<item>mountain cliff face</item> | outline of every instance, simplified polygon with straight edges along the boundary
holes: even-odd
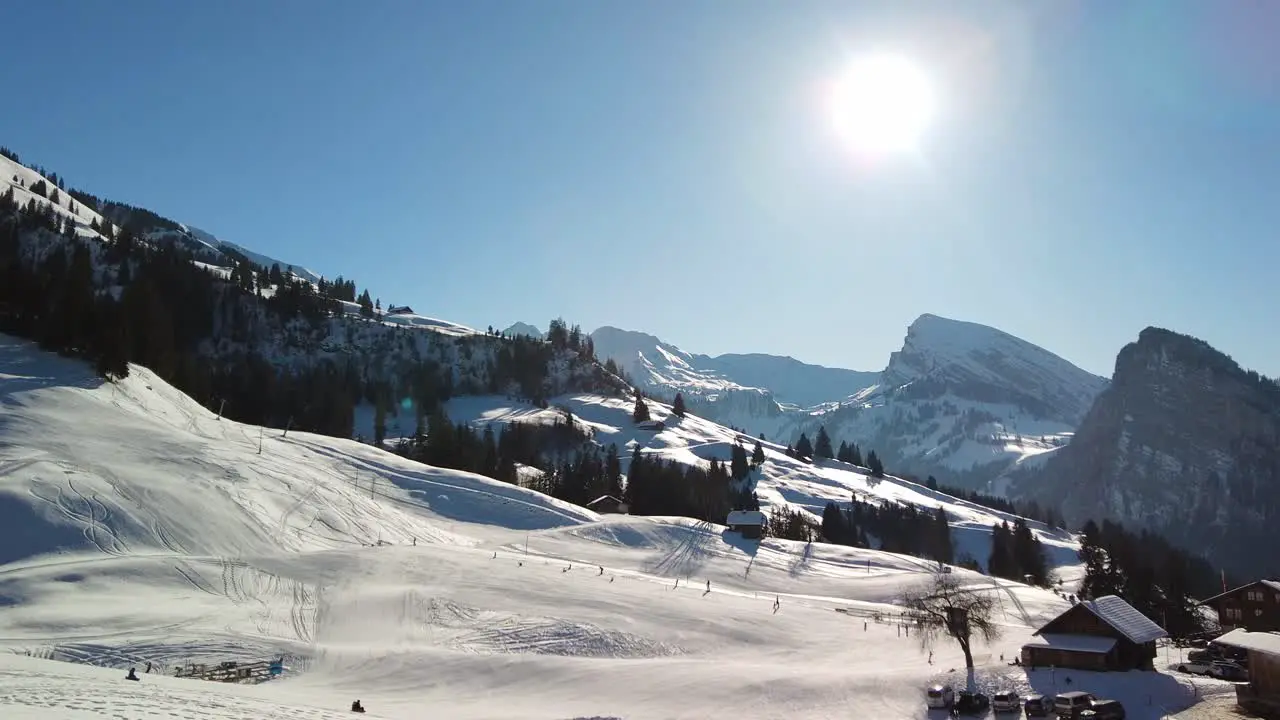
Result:
[[[1163,329],[1148,328],[1118,354],[1113,383],[1098,398],[1079,427],[1073,442],[1017,486],[1018,493],[1059,506],[1069,520],[1112,518],[1131,526],[1149,529],[1209,558],[1228,571],[1251,577],[1280,574],[1280,555],[1274,551],[1275,523],[1280,520],[1280,384],[1247,370],[1200,340]]]
[[[875,451],[896,472],[935,476],[951,485],[984,488],[1022,464],[1035,464],[1065,444],[1106,382],[1046,350],[991,327],[924,314],[910,325],[902,349],[892,354],[877,383],[832,411],[804,417],[789,433],[795,436],[824,426],[835,441],[848,440]]]

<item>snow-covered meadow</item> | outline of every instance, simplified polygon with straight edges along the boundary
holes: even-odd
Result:
[[[241,425],[215,416],[139,366],[121,383],[105,384],[80,363],[40,352],[27,342],[0,337],[0,650],[0,717],[64,719],[89,717],[324,718],[344,715],[357,697],[375,718],[702,718],[732,712],[764,718],[926,718],[921,688],[938,679],[965,683],[959,648],[940,643],[932,658],[894,620],[893,598],[906,586],[925,581],[931,566],[919,559],[868,550],[776,540],[748,542],[716,525],[677,518],[602,516],[521,488],[465,473],[423,466],[353,441]],[[958,532],[991,520],[988,512],[893,478],[875,482],[839,463],[803,468],[771,447],[760,485],[762,499],[815,509],[854,490],[946,505]],[[956,569],[958,578],[999,596],[1003,639],[978,649],[977,685],[1048,691],[1063,684],[1062,673],[1028,672],[1005,664],[1037,625],[1068,606],[1057,594]],[[620,444],[640,440],[648,452],[727,458],[727,430],[695,418],[675,420],[653,407],[668,429],[648,434],[616,420],[628,403],[594,396],[567,396],[574,415]],[[1156,718],[1195,699],[1185,680],[1159,673],[1077,674],[1074,685],[1124,700],[1132,718]],[[232,685],[169,677],[182,664],[261,660],[282,656],[287,668],[282,678],[257,685]],[[504,413],[536,411],[474,398],[472,414],[461,399],[449,408],[457,419],[499,419]],[[123,681],[125,667],[155,665],[137,684]]]

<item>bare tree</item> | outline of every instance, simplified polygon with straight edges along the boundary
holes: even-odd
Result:
[[[951,573],[935,572],[930,581],[904,591],[899,599],[919,628],[918,635],[923,647],[930,648],[943,635],[950,636],[958,642],[965,656],[966,668],[973,669],[974,664],[970,642],[975,634],[987,644],[999,638],[1000,629],[993,620],[997,603],[995,597],[989,592],[962,588],[959,580]]]

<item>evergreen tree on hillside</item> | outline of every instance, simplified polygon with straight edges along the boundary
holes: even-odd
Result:
[[[844,515],[834,502],[828,502],[824,508],[821,524],[821,535],[828,543],[843,543],[845,538]]]
[[[622,497],[622,486],[621,482],[622,476],[617,445],[612,443],[607,448],[604,464],[605,478],[605,493],[620,498]]]
[[[568,348],[570,335],[568,326],[566,322],[563,318],[556,318],[550,322],[546,338],[551,344],[553,348],[560,349]]]
[[[685,417],[686,411],[685,402],[681,393],[677,392],[673,402],[672,409],[673,414],[681,418]]]
[[[1015,520],[1012,538],[1012,550],[1018,573],[1023,578],[1030,577],[1030,583],[1041,587],[1049,585],[1048,569],[1047,562],[1041,544],[1031,531],[1025,519],[1020,517]]]
[[[831,459],[833,456],[832,444],[824,426],[820,426],[814,447],[814,454],[816,458],[825,459]]]
[[[766,457],[762,446],[762,442],[757,438],[752,455],[752,464],[757,467],[761,466],[766,462]]]
[[[852,443],[850,444],[849,461],[850,463],[857,466],[864,466],[864,463],[860,448],[857,444]]]
[[[736,443],[732,446],[731,453],[731,459],[730,476],[736,481],[746,478],[749,473],[749,465],[747,453],[744,447],[740,443]]]
[[[884,478],[884,468],[880,459],[873,449],[868,453],[867,458],[866,467],[871,470],[872,476],[878,478]]]
[[[1019,579],[1012,544],[1012,533],[1006,520],[999,525],[993,526],[991,546],[987,564],[987,575],[1008,579]]]
[[[650,420],[650,412],[639,390],[635,390],[635,405],[632,416],[633,422],[638,423]]]
[[[938,490],[938,482],[934,476],[929,475],[926,482],[926,487],[931,490]]]
[[[792,446],[788,444],[785,449],[785,455],[790,458],[796,458],[796,453]]]
[[[847,442],[842,440],[836,452],[835,458],[841,462],[850,462],[850,450]]]
[[[360,309],[361,315],[365,317],[372,317],[374,313],[373,303],[370,294],[366,288],[359,297],[358,302]]]
[[[949,563],[954,562],[954,551],[950,528],[946,512],[942,507],[938,507],[934,512],[932,557],[940,562]]]
[[[374,416],[374,444],[378,447],[382,447],[385,439],[387,406],[382,393],[379,393],[375,399]]]
[[[796,445],[795,450],[795,457],[807,459],[813,457],[813,447],[810,441],[804,433],[802,433],[799,440]]]

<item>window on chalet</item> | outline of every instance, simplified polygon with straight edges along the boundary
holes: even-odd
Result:
[[[1225,615],[1228,620],[1239,620],[1242,616],[1242,612],[1240,608],[1225,608]]]
[[[1254,602],[1260,602],[1264,600],[1265,596],[1263,592],[1259,590],[1250,590],[1246,592],[1246,600]]]

